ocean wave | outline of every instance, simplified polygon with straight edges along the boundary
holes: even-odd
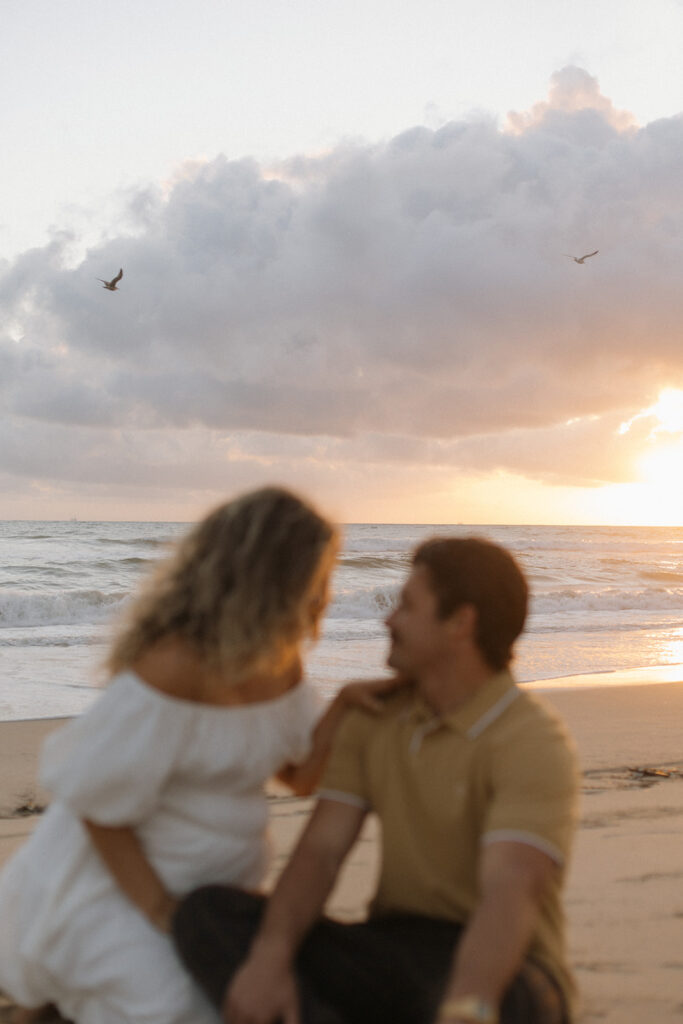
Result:
[[[507,538],[503,535],[494,536],[494,531],[489,532],[489,536],[522,557],[526,551],[543,552],[573,552],[578,555],[602,561],[627,561],[627,556],[632,554],[645,555],[653,551],[657,554],[668,553],[680,557],[683,544],[683,531],[664,529],[659,534],[643,529],[642,533],[635,536],[603,533],[598,530],[593,531],[593,535],[574,535],[571,530],[563,529],[554,534],[544,531],[536,535],[514,535]],[[486,529],[482,528],[478,535],[486,535]],[[671,533],[680,535],[671,537]]]
[[[77,634],[55,638],[51,632],[46,635],[35,635],[33,631],[30,635],[12,635],[9,629],[7,638],[0,630],[0,648],[25,648],[33,650],[43,648],[60,648],[87,647],[101,645],[102,641],[101,635],[97,632],[89,634]]]
[[[17,539],[21,541],[28,540],[53,540],[54,536],[51,534],[37,533],[33,534],[22,531],[14,534],[10,533],[5,534],[6,539]]]
[[[101,624],[125,602],[129,592],[119,588],[105,592],[96,589],[64,590],[50,593],[20,590],[0,590],[0,629],[15,627],[38,627]],[[609,614],[615,627],[621,622],[615,612],[642,612],[683,613],[683,588],[659,587],[628,590],[614,588],[584,589],[567,587],[552,592],[531,594],[531,615],[558,618],[565,615]],[[349,587],[336,593],[327,613],[331,620],[353,620],[383,621],[396,604],[400,588],[399,582],[367,586]]]
[[[534,612],[546,614],[579,611],[594,611],[598,612],[617,611],[683,611],[683,588],[650,588],[643,590],[602,589],[594,591],[566,588],[553,593],[532,595],[531,603]]]
[[[395,605],[400,587],[398,586],[385,585],[368,588],[358,588],[336,594],[333,602],[327,612],[329,619],[374,619],[386,617]]]
[[[123,566],[151,565],[155,564],[156,559],[152,557],[134,556],[111,559],[102,559],[88,564],[87,568],[91,570],[95,569],[99,570],[104,569],[104,570],[117,569]]]
[[[403,571],[410,566],[410,555],[406,554],[380,555],[360,554],[342,555],[339,560],[339,565],[347,569],[356,569],[361,570],[368,569],[384,571],[393,569]]]
[[[17,627],[37,627],[71,625],[101,622],[125,600],[126,594],[110,592],[106,593],[96,590],[80,590],[78,591],[61,591],[57,593],[31,593],[24,591],[8,591],[0,592],[0,628]]]
[[[173,542],[175,538],[171,536],[163,538],[137,537],[129,538],[103,537],[96,538],[97,543],[116,545],[124,545],[130,547],[140,546],[154,548],[162,548],[167,546]]]
[[[675,571],[660,569],[659,570],[645,571],[641,573],[642,578],[656,582],[672,584],[677,584],[683,587],[683,574],[679,571]]]
[[[556,592],[531,594],[531,610],[534,615],[544,615],[559,616],[570,613],[610,613],[631,611],[676,613],[683,612],[683,588],[652,588],[627,591],[612,589],[589,590],[565,588]],[[384,618],[395,605],[400,588],[399,584],[351,589],[337,594],[327,613],[331,619],[367,619]]]
[[[41,563],[30,565],[3,563],[1,569],[2,577],[9,579],[27,579],[38,578],[47,579],[78,576],[83,570],[72,565],[60,565],[52,563]]]

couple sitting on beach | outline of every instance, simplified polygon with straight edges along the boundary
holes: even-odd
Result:
[[[0,984],[22,1007],[18,1020],[35,1020],[46,1002],[78,1024],[276,1024],[493,1024],[566,1024],[571,1018],[571,982],[565,963],[560,884],[573,830],[576,777],[573,752],[559,721],[514,683],[507,668],[526,615],[527,585],[511,555],[480,539],[435,539],[418,546],[397,606],[387,619],[395,679],[345,687],[321,717],[313,690],[302,678],[301,649],[306,638],[316,637],[338,548],[337,530],[309,505],[281,488],[265,488],[221,506],[190,532],[138,597],[109,657],[112,682],[88,712],[49,737],[41,771],[55,798],[32,836],[0,875]],[[345,925],[321,915],[340,868],[368,813],[377,813],[382,829],[382,861],[378,889],[366,922]],[[274,774],[300,793],[311,792],[322,774],[320,800],[270,899],[258,893],[266,862],[267,805],[263,785]]]

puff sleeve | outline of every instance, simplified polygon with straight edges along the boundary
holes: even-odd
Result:
[[[42,752],[40,775],[42,784],[78,816],[105,826],[135,825],[147,818],[158,802],[160,792],[173,771],[175,763],[184,744],[184,738],[192,724],[192,706],[168,698],[144,684],[131,673],[122,673],[114,678],[102,695],[87,712],[48,737]]]

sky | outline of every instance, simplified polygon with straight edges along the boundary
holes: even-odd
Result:
[[[342,522],[683,524],[683,77],[683,0],[652,1],[460,0],[316,0],[118,0],[0,0],[0,130],[3,192],[0,207],[0,518],[189,520],[238,491],[272,481],[304,491]],[[97,283],[125,270],[115,293]],[[599,250],[581,265],[569,258]]]

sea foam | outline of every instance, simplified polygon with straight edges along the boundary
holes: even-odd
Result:
[[[12,627],[42,627],[60,625],[70,625],[99,624],[121,605],[127,595],[93,590],[64,591],[56,593],[35,593],[20,591],[0,591],[0,630]]]

